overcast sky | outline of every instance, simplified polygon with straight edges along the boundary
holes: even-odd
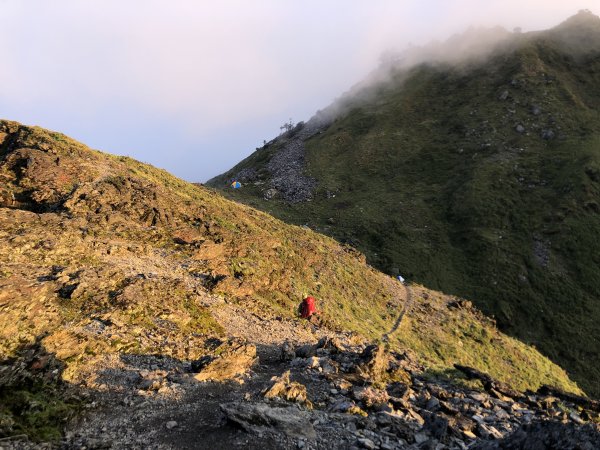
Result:
[[[584,8],[600,14],[599,0],[178,0],[0,0],[0,117],[63,132],[99,150],[127,155],[165,169],[189,181],[204,181],[224,171],[279,133],[279,126],[292,117],[294,122],[308,119],[375,68],[383,50],[444,39],[471,26],[522,27],[523,31],[550,28]]]

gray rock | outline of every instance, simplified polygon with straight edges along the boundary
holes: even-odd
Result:
[[[376,449],[376,445],[371,439],[365,438],[359,438],[357,441],[360,446],[360,447],[372,450]]]
[[[384,412],[380,412],[379,414],[378,412],[375,419],[379,426],[386,426],[391,425],[393,421],[392,418],[389,413]]]
[[[486,394],[478,392],[474,392],[469,394],[468,397],[480,403],[482,403],[488,400],[489,397]]]
[[[569,418],[574,422],[581,425],[585,424],[585,422],[577,413],[573,412],[572,412],[570,413],[569,414]]]
[[[500,439],[504,436],[494,427],[480,422],[477,427],[477,434],[481,437],[485,439]]]
[[[522,124],[518,124],[515,128],[515,130],[519,133],[524,133],[525,131],[525,129],[523,125]]]
[[[306,344],[301,346],[297,348],[296,349],[295,353],[297,357],[306,358],[308,358],[316,355],[317,350],[317,346],[309,344]]]
[[[433,397],[427,402],[426,407],[426,409],[430,411],[435,411],[439,409],[440,408],[440,404],[439,400],[435,397]]]
[[[178,424],[177,422],[172,420],[173,421],[169,421],[166,423],[166,427],[169,431],[170,430],[178,426]]]
[[[543,129],[541,133],[541,137],[545,140],[550,140],[554,138],[555,136],[555,132],[551,129]]]
[[[306,361],[302,358],[296,357],[291,361],[290,366],[293,368],[301,368],[306,366]]]
[[[427,434],[423,433],[419,432],[421,433],[416,433],[414,436],[415,441],[417,444],[421,444],[429,440]]]
[[[340,399],[329,406],[328,410],[331,412],[336,412],[345,413],[350,409],[357,405],[355,405],[355,403],[347,399]]]
[[[269,429],[275,429],[293,438],[316,439],[316,433],[312,424],[309,419],[309,414],[294,407],[272,407],[263,403],[229,403],[220,405],[221,409],[229,420],[237,423],[249,432],[263,432]]]
[[[501,420],[507,420],[511,417],[509,413],[502,409],[499,409],[495,414],[496,419]]]
[[[281,360],[284,361],[289,361],[293,360],[295,356],[295,352],[293,348],[293,346],[290,342],[286,340],[283,344],[281,348]]]
[[[269,200],[270,200],[276,197],[278,193],[278,192],[276,189],[272,188],[268,189],[264,192],[264,199]]]
[[[425,424],[422,428],[427,431],[435,438],[439,440],[443,440],[446,436],[448,432],[449,424],[449,420],[441,415],[430,414],[426,416]]]
[[[474,414],[472,417],[472,419],[479,423],[483,423],[484,421],[484,417],[482,415],[478,414]]]

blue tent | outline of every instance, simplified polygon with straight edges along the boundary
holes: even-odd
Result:
[[[231,186],[233,189],[237,189],[241,188],[241,183],[237,181],[233,181],[231,184]]]

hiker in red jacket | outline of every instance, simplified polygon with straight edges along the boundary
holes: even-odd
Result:
[[[298,311],[301,318],[310,319],[313,315],[318,314],[316,307],[316,300],[311,296],[306,296],[302,301],[299,307]]]

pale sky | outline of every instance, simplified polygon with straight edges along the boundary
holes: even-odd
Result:
[[[295,122],[309,119],[317,110],[325,107],[376,67],[381,53],[390,48],[402,49],[411,44],[424,44],[433,39],[444,39],[471,26],[503,26],[510,30],[519,26],[525,31],[550,28],[584,8],[600,15],[599,0],[212,0],[0,0],[0,117],[63,132],[96,149],[130,156],[168,170],[189,181],[204,181],[228,169],[279,133],[279,126],[291,118]]]

